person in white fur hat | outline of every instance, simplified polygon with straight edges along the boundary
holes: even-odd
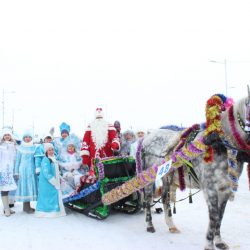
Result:
[[[37,201],[37,177],[35,171],[35,160],[34,156],[36,147],[33,143],[33,135],[32,130],[26,130],[23,135],[22,141],[21,145],[17,148],[17,152],[15,166],[15,177],[18,181],[17,186],[16,196],[15,197],[16,201],[23,202],[23,211],[27,213],[34,213],[35,209],[30,206],[30,201]]]
[[[142,129],[138,129],[136,133],[136,141],[130,145],[130,156],[134,157],[135,158],[136,158],[136,154],[138,146],[138,144],[139,140],[140,140],[144,137],[145,133],[146,132]]]
[[[14,213],[9,207],[9,191],[17,190],[16,189],[17,187],[14,178],[13,174],[16,155],[16,144],[13,138],[12,129],[8,127],[4,127],[6,128],[3,128],[0,143],[0,188],[2,201],[4,209],[4,213],[7,217]]]

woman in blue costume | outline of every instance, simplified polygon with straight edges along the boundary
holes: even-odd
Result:
[[[39,191],[38,198],[35,215],[37,217],[60,217],[66,215],[64,207],[62,200],[62,195],[60,187],[60,181],[59,166],[54,154],[54,146],[50,143],[44,143],[45,155],[42,161],[41,166],[41,170],[39,178]]]
[[[35,171],[35,160],[34,155],[36,147],[33,144],[32,138],[32,134],[30,131],[26,131],[23,136],[23,140],[21,144],[18,148],[17,151],[15,167],[15,171],[14,173],[15,177],[18,181],[17,185],[17,189],[15,199],[17,201],[23,202],[23,211],[27,213],[32,213],[36,210],[30,207],[30,201],[37,201],[37,179]]]

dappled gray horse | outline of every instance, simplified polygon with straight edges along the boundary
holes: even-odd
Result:
[[[184,178],[187,187],[202,189],[208,206],[209,216],[209,223],[206,238],[206,244],[205,249],[214,249],[214,245],[220,249],[228,249],[227,244],[221,239],[220,228],[226,205],[228,200],[234,196],[233,190],[237,191],[237,181],[242,172],[244,162],[250,162],[249,152],[250,152],[249,140],[250,108],[250,96],[239,101],[221,114],[221,123],[224,136],[212,138],[209,143],[204,140],[204,130],[202,130],[195,136],[194,142],[198,141],[210,144],[214,149],[213,161],[210,163],[204,162],[204,154],[202,153],[196,157],[190,160],[199,180],[198,184],[192,179],[188,178],[187,167],[184,163]],[[164,158],[172,155],[176,146],[180,142],[180,137],[182,132],[165,129],[160,129],[148,135],[142,143],[142,149],[139,145],[137,154],[141,150],[143,169],[149,168],[154,164],[162,164]],[[172,192],[173,196],[178,184],[178,171],[174,171],[163,177],[162,200],[164,208],[166,222],[169,228],[170,232],[177,232],[179,231],[174,224],[170,213],[169,212],[170,208],[169,204]],[[144,189],[146,212],[147,231],[151,233],[155,231],[152,221],[150,206],[153,198],[153,184],[150,184]]]

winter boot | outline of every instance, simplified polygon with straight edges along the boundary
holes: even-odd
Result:
[[[23,202],[23,211],[29,214],[36,212],[35,211],[35,209],[30,207],[30,202]]]
[[[12,208],[14,207],[15,203],[15,201],[12,196],[9,196],[9,207]],[[12,190],[11,192],[13,192]]]
[[[4,209],[4,213],[6,217],[9,217],[11,215],[11,211],[9,207],[9,197],[7,196],[1,196]]]

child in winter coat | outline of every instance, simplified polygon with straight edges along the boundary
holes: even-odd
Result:
[[[64,207],[62,200],[62,194],[60,188],[60,181],[59,166],[54,154],[54,146],[50,143],[44,143],[45,156],[42,161],[41,166],[41,171],[39,177],[39,184],[38,190],[39,188],[38,198],[35,215],[37,217],[58,217],[66,215]]]
[[[35,156],[35,163],[36,169],[35,171],[37,175],[39,175],[41,170],[41,164],[42,160],[45,155],[44,145],[42,144],[47,143],[52,143],[53,145],[53,140],[51,135],[47,135],[44,137],[44,141],[36,148],[34,158]]]
[[[62,176],[64,180],[66,180],[69,185],[75,189],[79,188],[80,186],[80,179],[85,173],[89,169],[85,170],[82,167],[82,159],[79,153],[79,152],[76,151],[76,147],[73,142],[69,141],[67,145],[67,148],[63,150],[62,151],[59,158],[59,164]]]
[[[16,213],[10,209],[9,204],[9,191],[15,190],[17,187],[13,177],[14,171],[15,162],[16,154],[16,144],[14,140],[13,139],[12,130],[9,128],[4,128],[2,132],[2,137],[0,143],[0,188],[2,201],[4,209],[4,213],[7,217],[14,213]]]
[[[30,207],[30,201],[37,201],[37,179],[35,171],[35,160],[34,155],[35,151],[35,147],[33,144],[32,137],[31,133],[28,131],[24,133],[23,138],[22,144],[18,147],[17,152],[15,168],[15,177],[18,181],[18,185],[16,195],[15,197],[16,201],[23,202],[23,211],[27,213],[34,213],[35,209]]]

